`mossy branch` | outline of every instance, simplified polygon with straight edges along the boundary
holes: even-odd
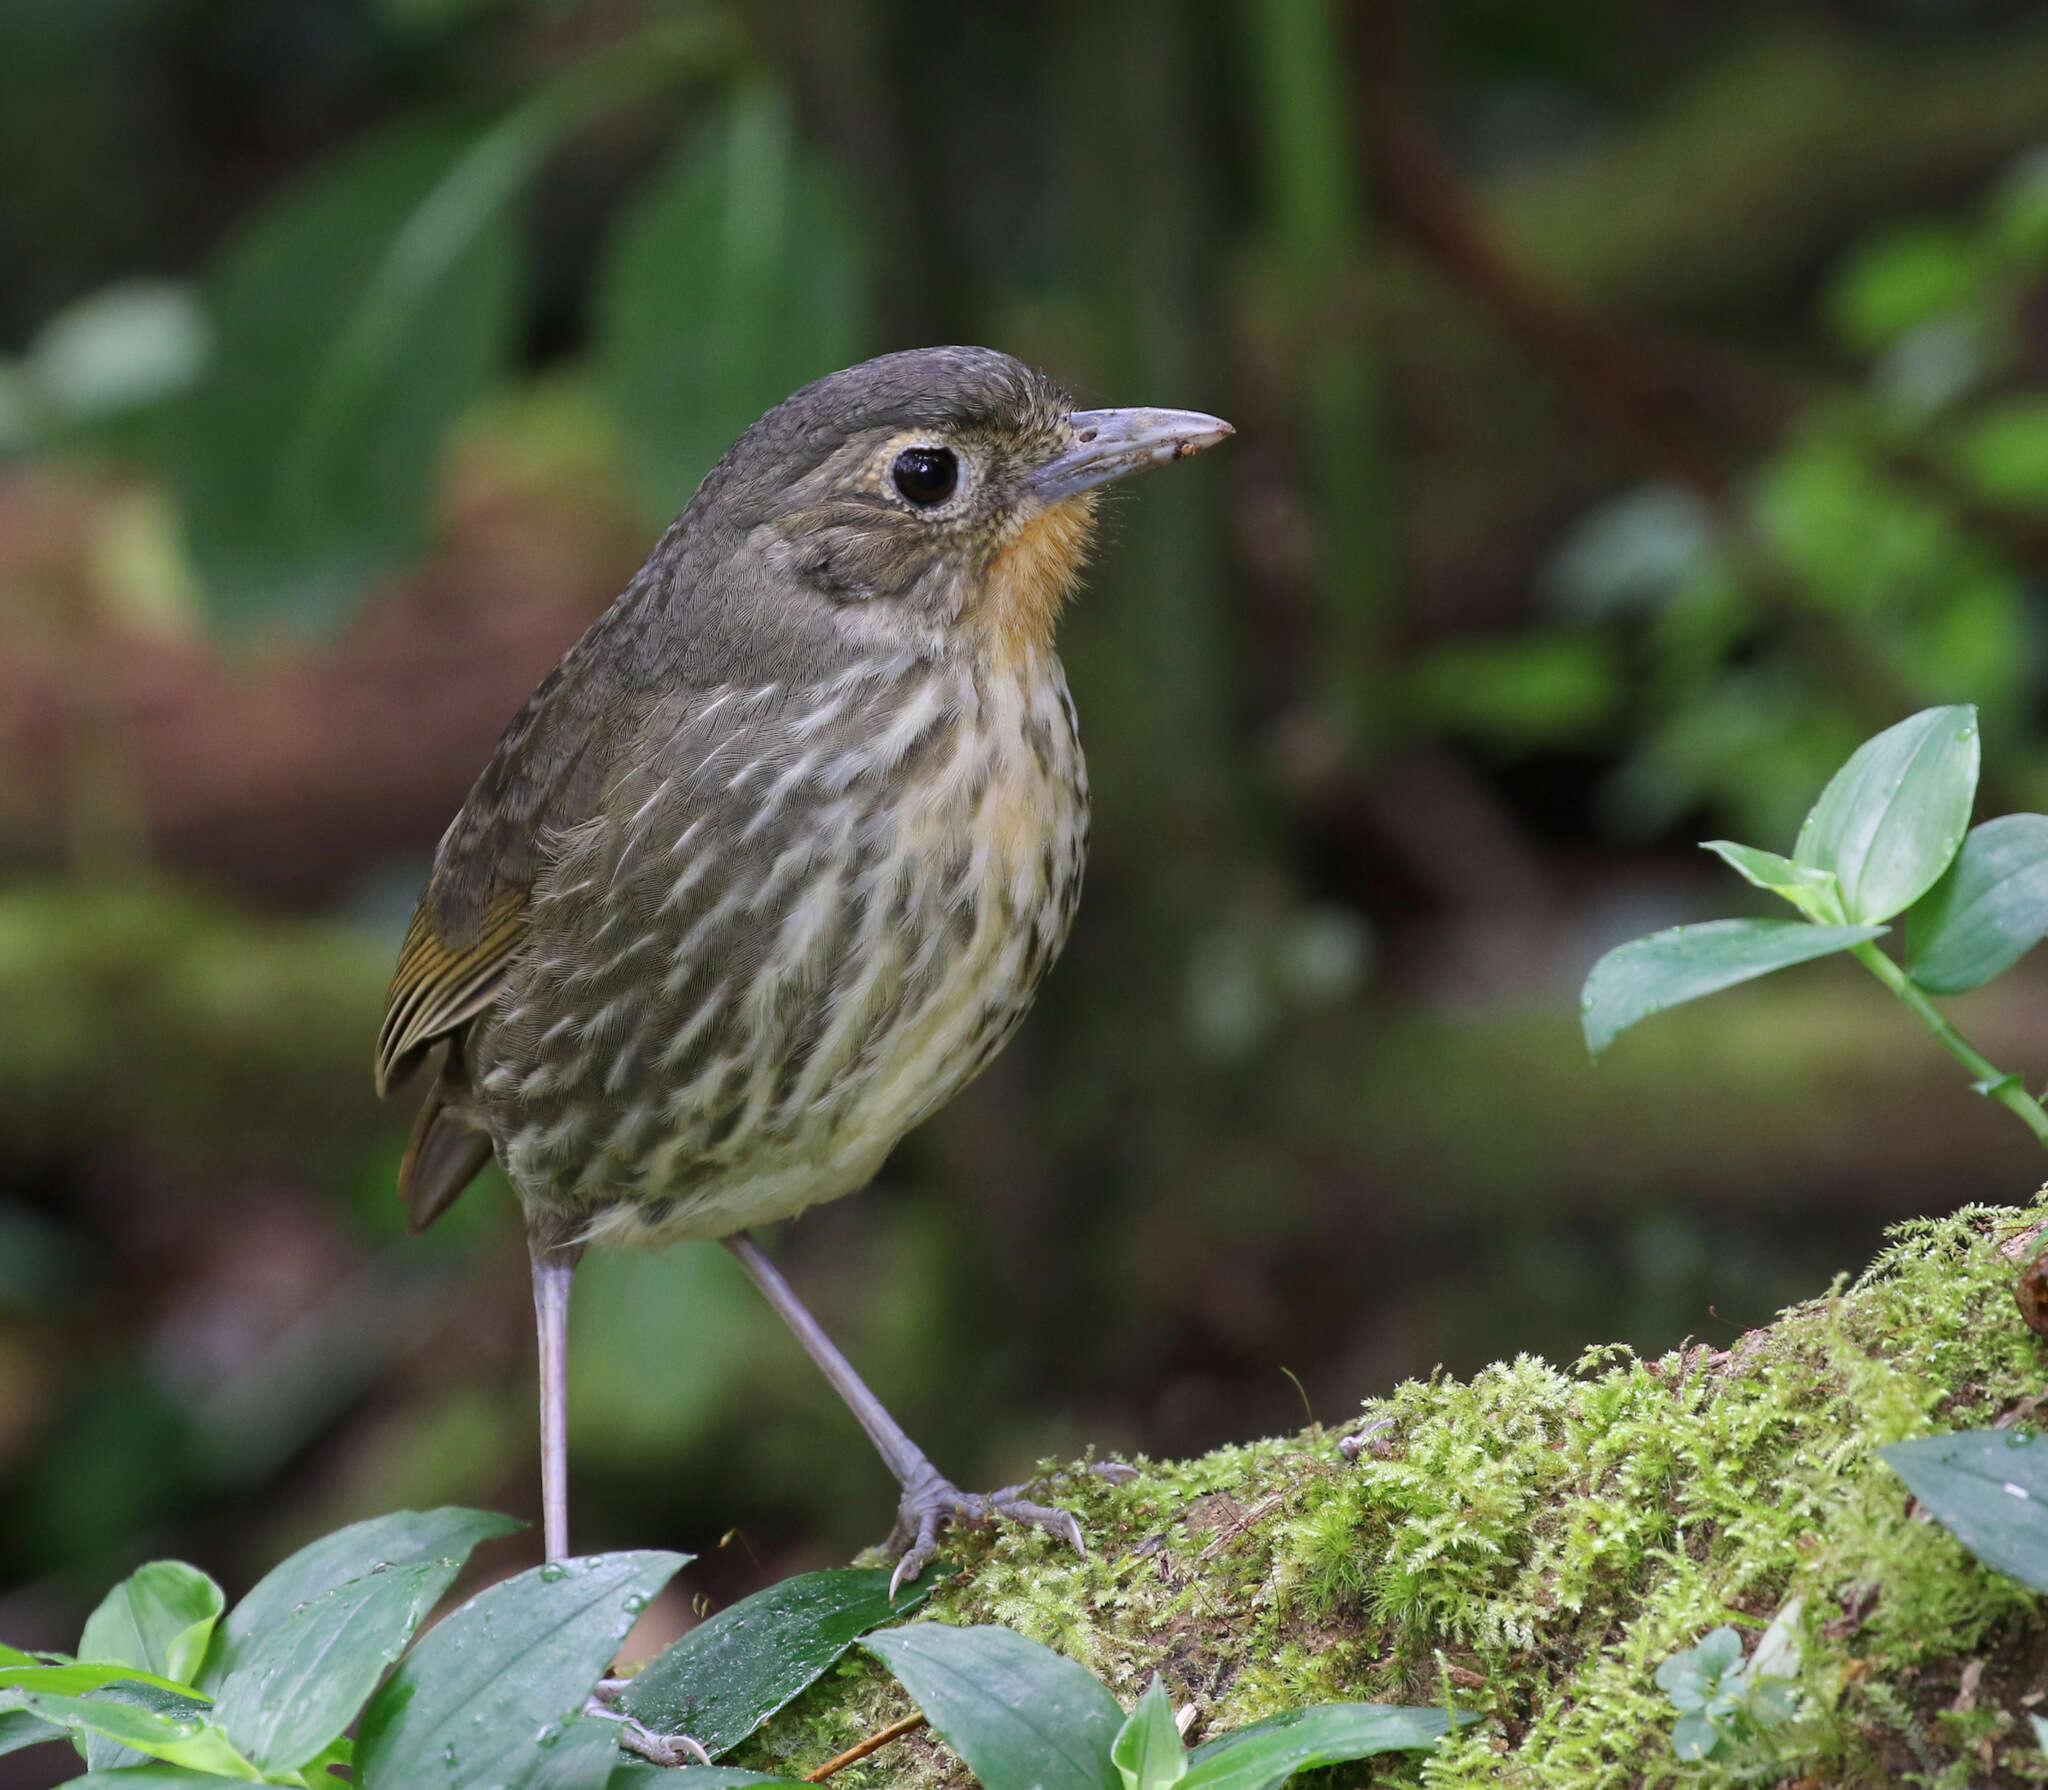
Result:
[[[952,1550],[966,1569],[928,1607],[939,1620],[1007,1623],[1082,1660],[1130,1701],[1156,1670],[1209,1734],[1297,1704],[1333,1698],[1453,1702],[1486,1715],[1421,1768],[1429,1786],[1618,1786],[1797,1779],[1845,1785],[1891,1783],[1932,1768],[2000,1783],[2040,1775],[2025,1704],[2048,1655],[2040,1598],[1975,1562],[1945,1530],[1919,1518],[1877,1448],[1928,1430],[1986,1426],[2038,1399],[2042,1349],[2014,1311],[2007,1283],[2048,1217],[2034,1210],[1978,1208],[1904,1226],[1866,1273],[1722,1348],[1693,1345],[1647,1361],[1620,1347],[1591,1351],[1567,1371],[1526,1356],[1461,1381],[1438,1375],[1371,1402],[1355,1460],[1323,1429],[1145,1468],[1127,1486],[1073,1473],[1057,1489],[1081,1514],[1094,1552],[1082,1562],[1030,1535],[965,1536]],[[1653,1682],[1658,1663],[1725,1621],[1754,1639],[1792,1597],[1803,1599],[1802,1718],[1762,1739],[1771,1756],[1682,1768],[1670,1748],[1675,1712]],[[801,1773],[878,1730],[909,1707],[879,1668],[850,1664],[779,1716],[731,1762]],[[912,1734],[834,1777],[843,1786],[965,1786],[965,1769],[930,1736]]]

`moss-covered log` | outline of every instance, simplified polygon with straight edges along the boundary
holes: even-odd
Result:
[[[1876,1451],[1897,1438],[2029,1418],[2047,1385],[2042,1344],[2021,1325],[2009,1289],[2048,1212],[1979,1207],[1902,1227],[1871,1269],[1722,1350],[1694,1346],[1651,1361],[1601,1348],[1565,1371],[1526,1357],[1460,1381],[1438,1376],[1369,1402],[1350,1449],[1326,1429],[1144,1468],[1123,1486],[1070,1472],[1057,1489],[1080,1513],[1095,1551],[1080,1561],[1034,1535],[969,1536],[953,1550],[964,1569],[929,1608],[939,1621],[1008,1623],[1088,1664],[1129,1701],[1156,1670],[1210,1734],[1307,1700],[1450,1701],[1485,1715],[1422,1767],[1427,1785],[1596,1786],[1733,1783],[2007,1785],[2048,1779],[2026,1717],[2048,1688],[2048,1628],[2038,1596],[1978,1563],[1915,1506]],[[1802,1715],[1745,1754],[1682,1765],[1671,1750],[1674,1710],[1653,1682],[1658,1663],[1724,1622],[1755,1635],[1792,1599],[1802,1599]],[[768,1726],[734,1762],[805,1770],[906,1712],[904,1696],[872,1663],[849,1663]],[[836,1778],[843,1785],[940,1786],[972,1782],[941,1744],[913,1736]]]

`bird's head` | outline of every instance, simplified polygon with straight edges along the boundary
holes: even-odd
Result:
[[[802,634],[856,648],[908,648],[925,656],[965,650],[998,660],[1045,648],[1086,558],[1100,487],[1129,473],[1201,450],[1232,433],[1229,424],[1201,413],[1145,409],[1079,411],[1048,377],[995,350],[955,347],[895,353],[840,371],[801,389],[754,424],[707,479],[687,515],[715,534],[726,581],[771,598]]]

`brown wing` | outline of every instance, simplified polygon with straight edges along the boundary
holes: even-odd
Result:
[[[527,889],[513,887],[497,889],[488,902],[481,930],[473,943],[459,947],[450,943],[438,927],[435,901],[423,899],[410,924],[387,997],[386,1009],[378,1040],[375,1067],[377,1090],[382,1095],[408,1072],[423,1051],[473,1017],[489,1001],[526,931]]]
[[[606,631],[631,613],[634,589],[583,636],[540,685],[507,730],[439,845],[432,874],[402,946],[378,1039],[374,1069],[379,1094],[395,1086],[433,1043],[456,1032],[489,1002],[525,935],[529,899],[544,858],[546,835],[584,817],[596,801],[601,772],[605,673],[601,648]]]

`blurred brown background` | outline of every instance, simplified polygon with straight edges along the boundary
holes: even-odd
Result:
[[[236,1589],[290,1544],[359,1514],[454,1500],[537,1514],[525,1259],[501,1184],[407,1240],[392,1187],[411,1102],[374,1103],[368,1065],[385,977],[435,840],[504,723],[741,425],[800,382],[870,352],[942,340],[996,343],[1053,369],[1086,402],[1200,406],[1239,425],[1231,448],[1127,494],[1066,642],[1097,792],[1096,850],[1076,939],[1023,1035],[974,1089],[907,1143],[874,1191],[786,1226],[773,1249],[908,1426],[962,1483],[994,1483],[1082,1446],[1178,1453],[1346,1412],[1398,1378],[1517,1352],[1726,1338],[1865,1259],[1888,1219],[2032,1190],[2038,1151],[1848,965],[1817,965],[1654,1023],[1590,1066],[1576,1032],[1577,982],[1600,949],[1659,923],[1759,909],[1693,842],[1724,832],[1776,849],[1851,744],[1930,701],[1982,705],[1988,809],[2048,806],[2040,589],[2048,561],[2048,8],[1976,0],[1697,7],[1664,0],[705,6],[647,0],[11,0],[0,12],[0,1537],[0,1636],[64,1646],[109,1576],[154,1553],[192,1557]],[[579,1547],[673,1545],[703,1554],[682,1594],[716,1600],[880,1537],[894,1491],[853,1425],[715,1247],[590,1261],[579,1280],[571,1398]],[[1963,1008],[1991,1056],[2048,1072],[2048,981],[2027,967]]]

